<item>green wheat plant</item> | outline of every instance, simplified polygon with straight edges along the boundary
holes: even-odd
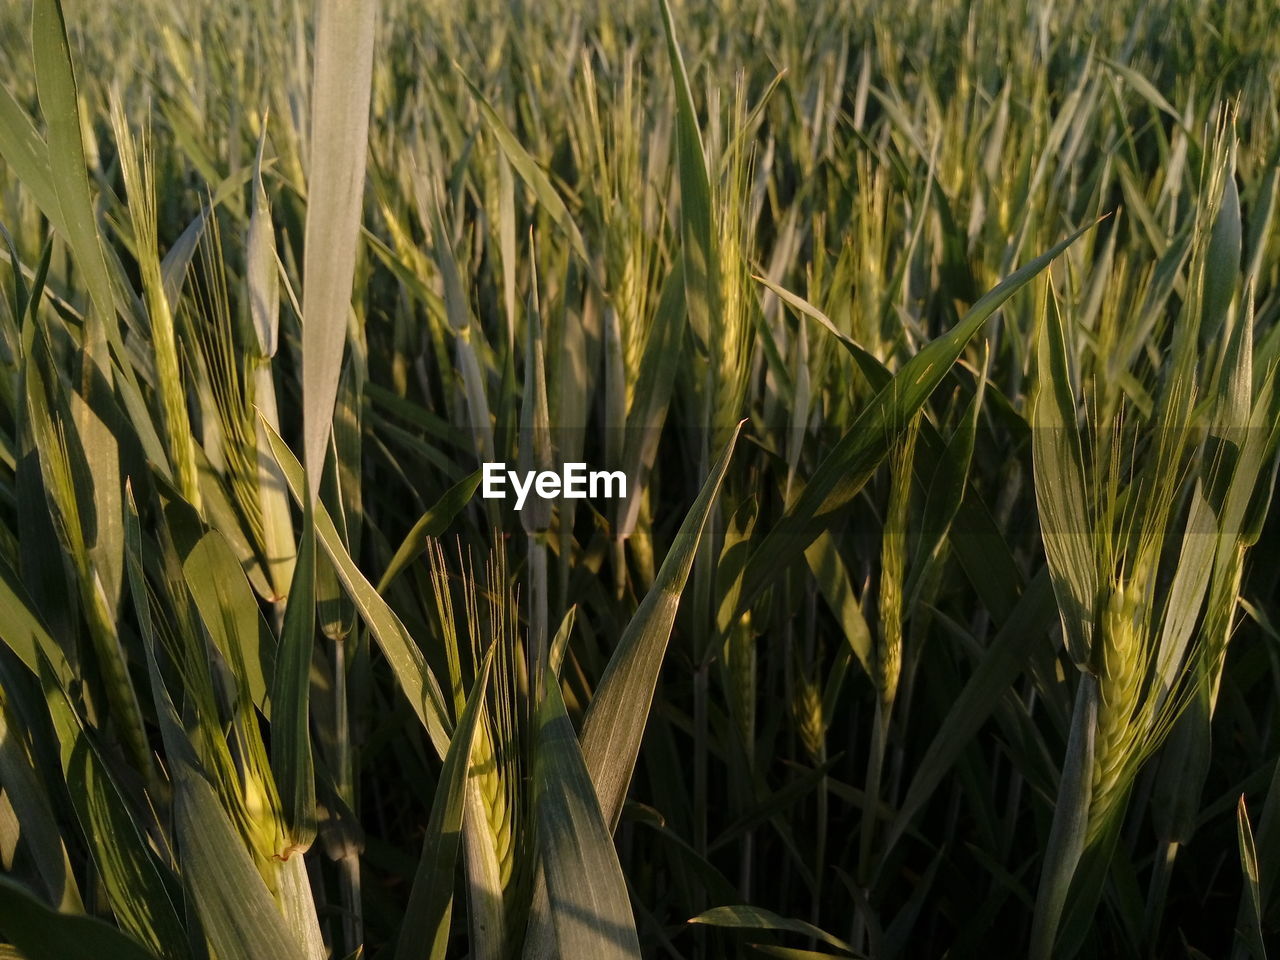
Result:
[[[1272,507],[1280,442],[1279,43],[1269,2],[963,2],[471,0],[16,0],[0,7],[0,957],[30,960],[548,960],[558,958],[1265,957],[1280,928],[1280,529]],[[520,476],[583,468],[625,478],[619,495],[492,497],[486,478],[495,464]]]

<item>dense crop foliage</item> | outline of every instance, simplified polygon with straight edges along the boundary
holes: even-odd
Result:
[[[1280,924],[1280,542],[1271,505],[1280,428],[1280,237],[1280,33],[1270,0],[1032,2],[321,0],[14,0],[0,8],[0,934],[0,957],[259,960],[340,958],[1178,956],[1259,958]],[[628,476],[623,499],[482,499],[482,463],[526,471],[580,463]]]

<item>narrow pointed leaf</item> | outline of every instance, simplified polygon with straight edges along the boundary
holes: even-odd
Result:
[[[377,593],[384,593],[394,580],[425,551],[429,540],[442,537],[453,520],[470,502],[480,482],[481,472],[475,471],[448,489],[419,519],[404,539],[377,584]]]
[[[103,253],[91,199],[76,87],[61,0],[36,0],[32,14],[32,48],[41,107],[47,129],[49,170],[60,216],[67,240],[85,277],[91,299],[103,322],[115,329],[115,295]]]
[[[1083,674],[1078,691],[1053,819],[1042,869],[1033,925],[1030,953],[1033,960],[1047,960],[1054,955],[1054,942],[1069,890],[1084,848],[1090,813],[1094,743],[1099,705],[1098,680],[1090,674]]]
[[[702,490],[685,519],[650,590],[625,629],[597,687],[583,723],[582,750],[610,829],[616,828],[634,768],[661,664],[666,650],[682,592],[687,581],[706,522],[721,486],[741,428],[740,423],[717,461],[713,464]]]
[[[701,341],[711,348],[707,340],[718,305],[719,275],[712,209],[712,197],[704,150],[688,77],[675,34],[675,27],[668,0],[661,0],[661,9],[670,65],[674,76],[676,96],[677,155],[681,202],[680,213],[681,252],[686,303],[690,324]]]
[[[449,743],[447,715],[441,690],[417,646],[402,623],[371,583],[365,578],[347,552],[337,529],[321,502],[314,504],[316,536],[357,609],[378,642],[401,687],[425,728],[439,756],[444,757]],[[301,503],[306,494],[302,467],[278,435],[267,426],[268,438],[274,455],[297,502]]]
[[[1241,795],[1237,808],[1238,846],[1244,883],[1245,927],[1243,934],[1254,960],[1267,960],[1263,930],[1263,913],[1260,886],[1259,862],[1244,796]]]
[[[0,557],[0,638],[34,674],[38,675],[42,658],[50,664],[60,684],[67,685],[73,680],[72,668],[63,651],[54,640],[35,607],[18,575],[4,559]]]
[[[242,568],[224,537],[215,530],[202,531],[196,515],[184,503],[174,502],[166,509],[166,519],[175,541],[187,585],[209,635],[263,714],[271,716],[270,694],[275,670],[275,644]]]
[[[159,861],[95,743],[69,701],[46,672],[42,678],[59,745],[66,784],[96,868],[119,927],[141,943],[160,954],[182,956],[186,940],[175,876]]]
[[[550,901],[550,911],[561,956],[605,959],[641,957],[625,880],[614,847],[611,828],[603,812],[572,725],[566,712],[558,683],[548,671],[544,697],[538,709],[537,749],[533,780],[534,801],[537,812],[539,849]]]
[[[1091,655],[1094,605],[1098,589],[1097,567],[1093,553],[1093,529],[1086,494],[1083,449],[1077,423],[1076,403],[1071,384],[1061,320],[1054,302],[1047,311],[1039,336],[1037,390],[1032,406],[1034,481],[1042,538],[1058,602],[1066,645],[1071,658],[1079,667],[1087,663]]]
[[[315,774],[310,735],[310,710],[311,670],[316,626],[315,541],[312,506],[309,499],[304,501],[303,529],[281,633],[272,684],[271,767],[276,778],[293,848],[300,853],[309,847],[316,834]]]
[[[486,659],[456,726],[445,756],[426,829],[425,839],[396,948],[395,960],[414,960],[425,953],[431,960],[444,960],[450,930],[455,871],[463,822],[465,788],[469,772],[472,746],[484,713],[485,696],[492,665],[492,654]]]
[[[843,629],[845,640],[868,676],[872,676],[872,638],[860,605],[852,587],[846,567],[830,534],[822,533],[805,550],[806,561],[822,595]]]
[[[1093,225],[1088,226],[1061,241],[1044,254],[1027,263],[978,300],[954,328],[925,346],[877,393],[832,451],[826,456],[795,501],[758,546],[747,566],[739,610],[748,608],[786,565],[800,555],[865,485],[973,336],[1008,299],[1046,268],[1049,263]]]
[[[716,907],[690,919],[688,923],[738,929],[771,930],[790,932],[821,940],[828,945],[851,955],[855,952],[847,943],[808,922],[786,918],[765,909],[744,905]]]
[[[312,498],[318,497],[322,465],[328,446],[343,354],[358,245],[365,176],[376,8],[375,0],[319,0],[317,17],[315,65],[311,101],[311,146],[303,273],[303,376],[305,460]]]
[[[482,116],[511,166],[529,188],[555,224],[563,231],[574,251],[585,264],[590,263],[582,236],[563,199],[557,191],[545,171],[527,151],[470,79],[463,75],[463,79],[479,107]]]

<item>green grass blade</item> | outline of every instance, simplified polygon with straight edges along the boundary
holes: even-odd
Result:
[[[850,955],[846,954],[833,954],[803,949],[753,943],[749,945],[756,954],[778,960],[840,960]]]
[[[224,537],[215,530],[203,531],[193,511],[175,502],[166,509],[166,518],[181,560],[184,578],[211,639],[234,670],[255,704],[269,718],[272,712],[269,695],[272,688],[276,656],[275,643],[240,564]]]
[[[32,196],[36,204],[61,235],[66,236],[67,230],[62,215],[50,163],[48,146],[27,114],[5,87],[0,86],[0,154]]]
[[[1038,380],[1031,413],[1035,488],[1042,537],[1059,606],[1065,642],[1071,659],[1080,667],[1089,662],[1092,648],[1094,608],[1099,587],[1093,540],[1093,525],[1087,500],[1083,449],[1077,425],[1077,409],[1067,362],[1065,338],[1055,299],[1048,309],[1038,337]]]
[[[867,675],[872,677],[872,638],[858,599],[854,593],[846,567],[829,532],[817,537],[805,552],[806,561],[822,595],[843,628],[845,638]]]
[[[739,905],[716,907],[690,919],[689,923],[737,929],[785,931],[820,940],[828,945],[851,956],[855,952],[851,946],[842,940],[807,922],[783,917],[768,910],[751,906]]]
[[[1146,77],[1131,67],[1102,57],[1105,63],[1120,76],[1145,100],[1153,107],[1167,115],[1176,124],[1181,126],[1183,122],[1180,114]]]
[[[338,577],[379,644],[408,700],[426,729],[439,756],[445,756],[448,748],[448,715],[439,685],[405,627],[371,583],[365,578],[347,552],[335,525],[321,503],[314,504],[317,539],[332,563]],[[277,434],[267,426],[271,448],[295,499],[300,503],[305,495],[304,474],[300,464]]]
[[[358,247],[368,145],[368,125],[376,11],[375,0],[319,0],[317,17],[315,66],[312,90],[311,147],[304,252],[302,311],[303,333],[304,456],[312,498],[318,497],[322,466],[328,448],[334,407],[337,396]]]
[[[316,835],[315,775],[310,733],[310,706],[311,674],[316,626],[316,606],[315,533],[311,500],[304,499],[303,529],[283,621],[271,690],[272,721],[271,732],[271,766],[279,789],[292,846],[297,854],[309,848]]]
[[[86,339],[96,350],[83,381],[100,393],[111,388],[116,368],[124,374],[120,388],[143,445],[157,453],[162,450],[131,364],[113,367],[104,346],[108,345],[121,360],[127,355],[117,319],[117,309],[123,307],[118,291],[126,288],[118,258],[106,256],[91,195],[76,82],[66,28],[60,0],[37,0],[32,9],[32,48],[39,98],[47,129],[48,182],[39,174],[35,196],[54,203],[57,212],[45,212],[52,222],[61,229],[78,267],[83,272],[93,310],[88,313]],[[114,606],[123,568],[123,552],[113,544],[110,553],[111,563],[102,570],[109,603]],[[27,166],[38,149],[19,117],[9,116],[23,145],[19,152]],[[115,504],[117,516],[119,505],[117,488]],[[53,197],[46,195],[51,185]]]
[[[622,467],[627,476],[636,480],[628,489],[628,496],[619,503],[615,535],[620,538],[629,537],[634,531],[644,489],[657,452],[659,440],[675,385],[678,366],[670,360],[681,348],[685,341],[683,268],[678,260],[662,287],[653,323],[640,363],[632,405],[626,416]]]
[[[246,280],[250,314],[259,352],[264,359],[274,357],[278,348],[279,324],[279,277],[277,269],[277,250],[269,200],[262,179],[263,162],[266,145],[267,131],[264,123],[251,173],[252,191],[252,204],[246,244]]]
[[[117,923],[129,935],[161,956],[185,957],[186,938],[176,878],[159,860],[90,733],[65,694],[46,672],[41,678],[59,744],[63,776],[92,857]]]
[[[577,605],[572,605],[565,614],[551,643],[549,659],[549,666],[552,673],[559,677],[564,656],[568,646],[576,619]]]
[[[1054,955],[1054,942],[1073,877],[1084,849],[1090,812],[1094,744],[1099,704],[1098,680],[1090,674],[1082,673],[1047,847],[1045,851],[1032,931],[1030,953],[1031,960],[1047,960]]]
[[[1007,300],[1045,269],[1047,265],[1093,225],[1077,231],[1019,269],[978,300],[954,328],[925,346],[903,366],[887,385],[877,393],[834,449],[825,457],[801,493],[759,545],[748,564],[739,609],[744,611],[791,561],[800,555],[864,486],[971,339]]]
[[[104,374],[110,363],[106,341],[101,336],[101,326],[91,322],[87,325],[84,350],[81,357],[77,389],[69,394],[68,402],[82,451],[84,471],[76,475],[77,499],[82,501],[81,512],[85,522],[85,537],[88,556],[101,580],[109,611],[114,615],[123,581],[123,556],[121,454],[118,438],[123,419],[112,395],[110,378]]]
[[[85,277],[91,299],[102,320],[111,329],[115,328],[116,306],[114,290],[103,253],[90,193],[77,94],[61,0],[36,0],[32,14],[32,46],[41,106],[47,129],[49,170],[67,240]]]
[[[550,909],[561,956],[605,959],[641,957],[627,887],[613,842],[611,826],[601,806],[556,680],[548,671],[544,696],[538,710],[538,725],[533,780],[534,802],[537,811],[539,848],[550,901]]]
[[[584,264],[590,264],[583,238],[564,201],[546,173],[533,157],[527,152],[513,133],[470,79],[462,75],[463,80],[480,109],[481,115],[511,166],[525,183],[551,219],[564,233],[574,251]]]
[[[592,698],[583,723],[582,750],[609,827],[616,827],[638,754],[654,691],[682,592],[690,574],[699,541],[719,491],[741,429],[741,423],[713,466],[699,495],[682,524],[648,594],[625,629]]]
[[[214,790],[203,775],[179,759],[175,763],[176,796],[175,805],[175,830],[184,880],[206,935],[219,957],[241,957],[247,960],[305,960],[306,956],[296,938],[292,935],[239,835],[231,823]]]
[[[1254,844],[1256,859],[1261,865],[1268,865],[1266,872],[1259,875],[1257,895],[1262,915],[1266,915],[1273,900],[1277,886],[1274,879],[1275,865],[1280,863],[1280,766],[1277,766],[1271,777],[1261,815],[1258,820]],[[1246,928],[1257,913],[1254,907],[1252,891],[1246,889],[1242,895],[1237,915],[1236,928],[1238,933]],[[1237,938],[1237,948],[1241,944]]]
[[[265,150],[266,130],[265,122],[252,171],[253,197],[246,247],[246,281],[250,313],[257,345],[257,356],[250,361],[253,403],[267,422],[279,431],[276,390],[272,372],[272,359],[277,353],[279,332],[279,281],[275,235],[270,206],[262,180],[263,155]],[[295,545],[288,493],[262,429],[255,424],[258,496],[262,517],[262,543],[272,584],[278,595],[284,595],[293,576]]]
[[[424,842],[395,952],[395,960],[413,960],[425,953],[431,960],[444,960],[450,930],[455,872],[463,821],[465,790],[474,740],[484,715],[485,697],[492,665],[492,655],[488,655],[458,721],[445,756],[426,829]]]
[[[524,381],[521,399],[519,445],[521,470],[541,472],[553,470],[552,436],[548,400],[543,322],[538,299],[538,277],[533,268],[530,283]],[[547,665],[549,637],[548,612],[547,532],[552,520],[552,502],[536,495],[520,514],[521,525],[527,537],[528,631],[528,648],[530,652],[530,684],[538,690]]]
[[[1244,882],[1244,894],[1241,904],[1247,904],[1245,929],[1238,934],[1245,940],[1253,960],[1267,960],[1263,930],[1263,912],[1260,890],[1261,886],[1258,856],[1243,793],[1237,807],[1237,827],[1239,854]]]
[[[711,349],[708,338],[719,307],[719,290],[720,276],[712,210],[712,197],[703,144],[684,61],[676,39],[674,22],[668,0],[660,0],[660,4],[670,66],[674,76],[677,114],[677,147],[680,190],[680,232],[686,307],[690,323],[698,338]]]
[[[15,713],[7,695],[0,688],[0,782],[20,829],[20,839],[28,852],[46,892],[46,899],[62,912],[83,913],[84,909],[67,850],[54,815],[55,808],[33,762],[33,756],[21,732],[20,719]]]
[[[384,593],[397,577],[425,551],[429,540],[442,537],[454,519],[470,502],[481,480],[481,471],[475,471],[448,489],[419,519],[405,537],[377,584],[377,593]]]
[[[59,684],[69,685],[73,677],[72,668],[63,651],[54,640],[28,595],[21,579],[4,558],[0,556],[0,638],[34,674],[39,675],[42,658],[51,665]]]
[[[1203,286],[1202,318],[1200,328],[1201,344],[1212,344],[1218,339],[1225,327],[1231,305],[1240,281],[1242,242],[1242,221],[1239,194],[1235,177],[1234,147],[1227,152],[1221,172],[1223,182],[1217,215],[1212,226],[1205,256]]]
[[[1274,219],[1277,197],[1280,186],[1280,150],[1270,157],[1251,211],[1246,247],[1246,265],[1243,285],[1246,290],[1256,282]]]
[[[16,881],[0,875],[0,933],[20,950],[30,960],[45,958],[64,960],[155,960],[156,955],[116,928],[94,917],[63,913],[53,910]]]
[[[987,382],[985,366],[969,405],[954,433],[947,441],[943,454],[938,460],[929,483],[917,548],[912,552],[916,557],[905,594],[912,606],[929,573],[941,559],[948,534],[963,502],[971,470],[978,425],[982,411]]]
[[[1183,670],[1183,658],[1193,633],[1210,580],[1217,541],[1215,518],[1198,482],[1191,494],[1191,503],[1174,577],[1170,585],[1167,604],[1161,629],[1156,665],[1156,675],[1160,683],[1159,697],[1162,701],[1174,689]]]

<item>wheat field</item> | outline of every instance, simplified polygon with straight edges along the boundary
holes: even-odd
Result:
[[[1272,0],[619,0],[9,0],[0,19],[0,960],[613,960],[617,958],[1261,958],[1280,949],[1280,522],[1271,512],[1280,438],[1280,12]]]

